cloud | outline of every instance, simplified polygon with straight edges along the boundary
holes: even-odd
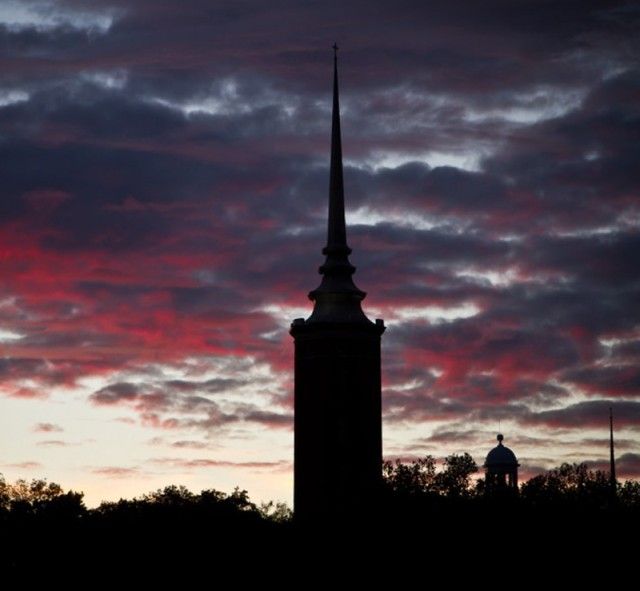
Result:
[[[41,463],[36,461],[25,461],[21,462],[14,463],[8,464],[5,466],[12,468],[22,470],[33,470],[40,469],[43,467]]]
[[[585,390],[592,392],[596,394],[604,391],[610,394],[625,395],[632,395],[640,391],[640,370],[638,367],[629,365],[618,365],[614,366],[591,367],[580,368],[566,372],[563,377],[564,379],[578,384]]]
[[[207,449],[211,445],[204,442],[199,441],[181,440],[171,442],[171,446],[176,448],[183,449]]]
[[[16,387],[14,388],[8,389],[8,395],[15,398],[22,399],[42,399],[47,397],[46,393],[41,390],[33,388],[27,387]]]
[[[140,472],[139,468],[133,467],[106,466],[91,469],[92,473],[109,478],[133,478],[139,476]]]
[[[640,478],[640,454],[636,453],[626,453],[619,456],[616,463],[616,472],[618,477],[636,479]]]
[[[640,420],[640,402],[629,401],[590,400],[570,405],[564,408],[553,410],[548,410],[522,417],[523,422],[530,425],[543,424],[550,427],[561,428],[578,428],[583,429],[589,427],[608,429],[609,408],[613,409],[616,425],[619,427],[636,426]]]
[[[140,386],[131,383],[121,382],[104,387],[92,394],[91,399],[95,404],[104,405],[110,405],[119,403],[125,401],[130,401],[138,399]]]
[[[0,83],[1,170],[0,233],[4,281],[0,290],[0,326],[5,338],[0,366],[0,392],[40,409],[75,396],[106,416],[117,411],[132,429],[157,428],[176,449],[200,449],[197,436],[251,437],[257,446],[292,429],[292,342],[286,330],[291,319],[311,310],[306,294],[317,285],[326,222],[331,60],[326,38],[349,38],[340,54],[347,214],[357,284],[368,292],[364,310],[388,320],[383,342],[385,430],[409,447],[409,431],[434,428],[429,445],[444,445],[453,440],[479,445],[487,429],[474,432],[470,424],[509,418],[531,438],[561,441],[560,431],[599,427],[611,403],[623,429],[638,429],[639,295],[637,174],[639,13],[633,2],[607,6],[597,2],[430,2],[428,12],[418,3],[353,2],[340,7],[340,21],[327,20],[328,6],[285,2],[268,10],[254,2],[236,5],[195,0],[164,3],[111,1],[83,7],[76,3],[15,2],[0,20]],[[550,458],[530,457],[532,466]]]
[[[156,458],[151,460],[154,464],[176,468],[191,470],[205,468],[234,468],[256,470],[280,471],[290,468],[291,463],[283,460],[279,461],[229,461],[225,460],[201,459],[163,458]]]
[[[58,425],[53,423],[49,423],[45,422],[46,423],[38,423],[33,426],[33,431],[39,433],[45,433],[62,432],[65,430]]]
[[[254,392],[256,388],[263,380],[258,377],[254,380],[218,377],[204,380],[173,379],[169,380],[149,380],[140,383],[124,382],[115,382],[92,393],[88,398],[97,406],[127,405],[138,413],[142,424],[153,428],[173,430],[178,429],[195,429],[209,432],[244,423],[252,423],[275,429],[291,429],[293,418],[289,412],[275,412],[261,408],[258,404],[245,401],[248,392]],[[195,442],[183,441],[184,447]]]
[[[636,480],[640,478],[640,454],[630,452],[619,455],[616,459],[616,477],[620,480],[632,479]],[[609,473],[610,469],[610,460],[605,458],[596,460],[587,461],[588,466],[592,469]]]
[[[291,429],[293,425],[293,415],[262,411],[263,410],[249,410],[243,417],[243,421],[253,422],[271,428],[280,428]]]

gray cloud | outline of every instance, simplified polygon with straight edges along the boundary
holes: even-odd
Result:
[[[290,343],[283,320],[261,311],[267,304],[310,308],[305,293],[316,285],[326,215],[330,42],[346,39],[341,55],[344,141],[348,208],[362,217],[349,228],[359,286],[371,293],[364,304],[393,314],[402,308],[453,307],[472,302],[480,311],[473,317],[438,323],[391,321],[384,339],[385,419],[391,424],[512,417],[525,428],[568,429],[597,425],[611,398],[624,427],[637,427],[639,294],[637,177],[639,12],[635,3],[507,1],[471,2],[377,2],[319,5],[188,1],[177,3],[108,1],[91,3],[97,15],[111,15],[110,25],[83,26],[78,3],[60,5],[67,17],[45,27],[0,25],[0,161],[0,239],[8,281],[0,294],[0,321],[14,334],[0,363],[2,388],[14,396],[44,398],[53,386],[72,387],[87,375],[104,381],[88,399],[97,406],[127,406],[145,425],[174,431],[176,443],[193,441],[183,431],[211,431],[240,425],[291,428],[286,395],[271,377],[246,377],[240,365],[234,375],[218,379],[166,379],[150,370],[143,380],[123,377],[150,364],[174,364],[189,356],[250,357],[269,366],[286,384],[291,372]],[[269,403],[240,404],[231,394],[250,384],[260,387]],[[596,399],[562,407],[572,384]],[[325,20],[339,8],[340,20]]]

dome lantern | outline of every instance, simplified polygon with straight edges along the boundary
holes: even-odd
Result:
[[[487,492],[503,489],[508,489],[517,491],[518,485],[518,470],[519,464],[515,455],[512,450],[503,445],[504,436],[498,433],[497,437],[498,445],[491,450],[488,454],[484,465],[486,472],[485,480]]]

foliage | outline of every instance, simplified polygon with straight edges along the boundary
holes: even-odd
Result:
[[[534,505],[570,505],[574,507],[586,507],[603,506],[610,503],[612,496],[612,492],[608,474],[598,470],[590,470],[586,464],[564,463],[560,466],[532,478],[521,486],[521,496],[524,502]]]
[[[628,480],[618,487],[618,500],[623,506],[640,511],[640,481]]]
[[[413,496],[420,495],[437,495],[457,498],[472,495],[471,480],[471,475],[478,470],[478,466],[470,455],[466,452],[460,455],[453,454],[445,458],[443,468],[440,472],[436,472],[436,459],[430,455],[413,460],[409,463],[404,463],[398,460],[394,463],[388,461],[383,464],[383,477],[386,489],[393,493],[403,495]]]
[[[182,486],[168,486],[135,498],[103,503],[97,508],[88,510],[84,507],[82,495],[43,480],[7,482],[0,476],[0,527],[3,532],[0,562],[24,570],[32,564],[60,565],[72,555],[75,562],[95,571],[106,564],[116,564],[121,571],[144,569],[148,564],[175,565],[208,568],[214,555],[221,565],[221,556],[240,557],[275,554],[282,556],[285,548],[304,548],[291,509],[284,503],[252,503],[246,490],[237,488],[230,493],[210,489],[195,493]],[[523,483],[519,494],[505,496],[485,494],[481,479],[474,485],[471,477],[479,469],[469,454],[454,454],[447,457],[439,468],[431,455],[408,462],[385,462],[383,469],[383,493],[378,506],[366,507],[365,522],[340,515],[344,522],[332,522],[331,527],[369,524],[368,534],[387,540],[408,540],[428,534],[434,536],[442,549],[457,547],[461,540],[473,539],[477,532],[507,531],[516,523],[521,530],[540,533],[561,527],[564,536],[571,535],[574,540],[593,539],[592,531],[622,531],[640,517],[640,483],[631,481],[618,485],[615,498],[606,473],[591,470],[584,464],[564,464]],[[347,535],[341,538],[345,543],[351,538]]]
[[[293,518],[293,512],[286,503],[270,501],[260,504],[259,511],[262,517],[275,523],[281,524],[290,523]]]
[[[406,495],[417,495],[435,491],[436,464],[435,458],[428,455],[423,458],[416,459],[409,463],[404,463],[398,459],[395,463],[388,461],[384,462],[383,467],[383,476],[386,487],[394,493]]]
[[[440,473],[436,475],[436,486],[440,494],[454,498],[466,496],[472,494],[471,487],[471,475],[478,471],[478,466],[471,456],[466,452],[460,455],[454,454],[446,457],[444,463],[444,468]]]
[[[49,516],[72,517],[78,517],[87,513],[83,500],[83,493],[71,491],[65,492],[60,485],[41,479],[34,479],[30,482],[23,479],[18,480],[12,484],[5,481],[4,477],[0,474],[0,511],[12,513],[14,517],[19,514],[25,515],[36,515],[45,513]]]

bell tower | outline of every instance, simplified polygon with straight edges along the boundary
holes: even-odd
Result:
[[[385,329],[383,320],[370,321],[362,310],[361,303],[366,294],[353,283],[354,267],[348,259],[352,251],[347,242],[345,214],[337,64],[337,46],[334,44],[334,77],[327,243],[322,252],[326,259],[319,269],[322,279],[319,286],[309,293],[309,299],[315,303],[310,318],[293,320],[290,332],[294,339],[295,353],[295,383],[294,510],[297,521],[308,522],[342,514],[356,515],[376,501],[382,477],[381,374],[381,336]]]

